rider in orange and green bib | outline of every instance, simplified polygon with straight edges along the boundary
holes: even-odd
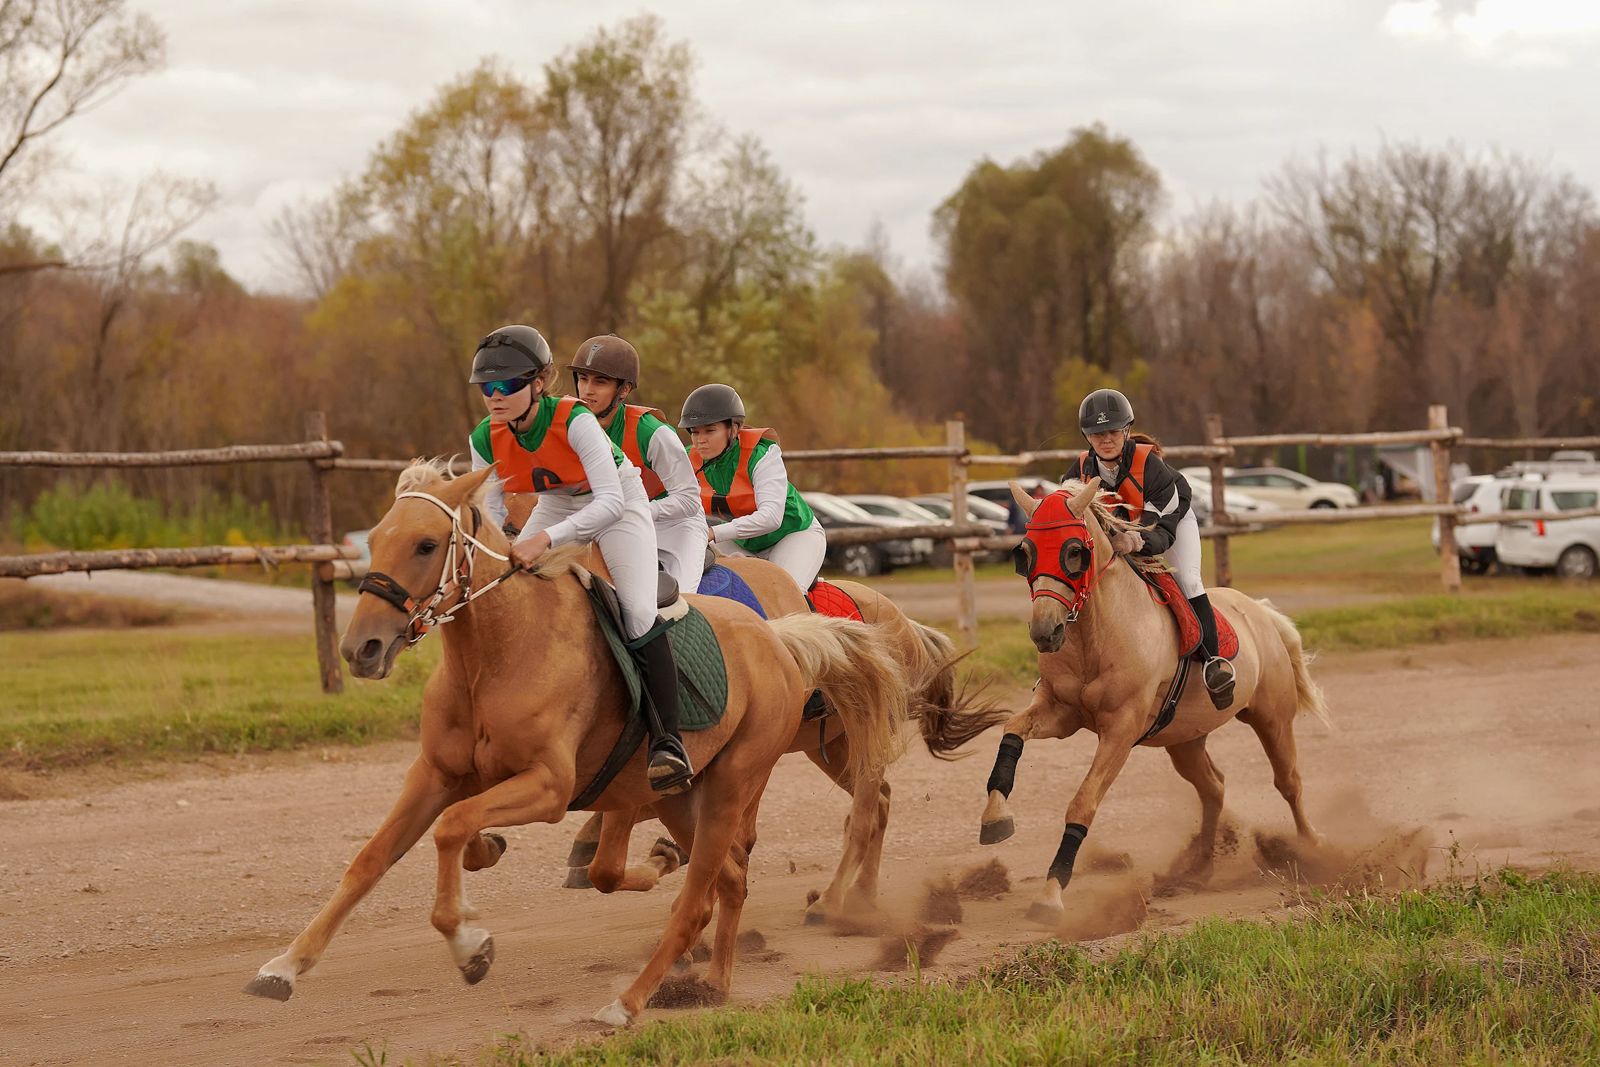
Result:
[[[826,536],[807,503],[789,481],[775,434],[769,429],[745,427],[745,408],[737,392],[725,384],[708,384],[695,389],[684,402],[679,427],[689,430],[695,455],[693,463],[705,512],[711,519],[710,540],[727,554],[759,556],[779,565],[793,577],[802,592],[810,589],[818,576],[826,550]]]
[[[696,478],[683,442],[659,410],[626,402],[637,387],[640,375],[640,359],[635,347],[621,337],[608,334],[590,338],[580,345],[567,369],[572,373],[574,394],[593,411],[608,435],[640,472],[655,527],[659,561],[685,594],[698,591],[706,555],[707,527]]]
[[[594,415],[575,399],[548,395],[556,372],[548,345],[539,332],[523,324],[497,328],[479,343],[469,380],[480,388],[489,414],[469,436],[473,470],[495,465],[501,484],[491,483],[483,504],[496,525],[506,521],[502,490],[537,493],[536,507],[511,547],[515,566],[531,566],[549,548],[594,541],[602,554],[620,602],[625,633],[630,645],[649,634],[657,621],[657,564],[654,526],[639,473],[600,426]],[[667,794],[687,789],[694,772],[679,737],[678,674],[671,646],[664,631],[637,648],[647,697],[644,704],[651,735],[648,774],[653,789]]]

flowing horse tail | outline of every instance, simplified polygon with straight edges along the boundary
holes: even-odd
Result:
[[[1309,668],[1316,656],[1304,649],[1302,638],[1294,622],[1266,599],[1259,599],[1258,603],[1262,606],[1273,623],[1289,657],[1292,666],[1296,688],[1297,714],[1309,712],[1326,726],[1332,729],[1332,721],[1325,696],[1321,687],[1311,676]]]
[[[959,758],[956,750],[993,726],[1008,720],[1014,713],[982,697],[988,682],[958,686],[956,667],[965,654],[957,654],[954,642],[943,632],[908,619],[920,639],[922,656],[916,657],[915,669],[911,670],[912,696],[910,713],[917,721],[928,751],[938,758],[949,760]]]
[[[880,632],[864,623],[818,615],[792,615],[770,619],[768,623],[797,662],[805,690],[821,689],[840,720],[849,739],[847,769],[851,781],[861,781],[863,775],[876,775],[896,759],[901,751],[901,728],[908,716],[907,679],[898,659]]]

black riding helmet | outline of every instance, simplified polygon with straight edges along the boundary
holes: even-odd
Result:
[[[1079,412],[1080,430],[1084,435],[1127,428],[1135,422],[1133,407],[1125,395],[1115,389],[1100,389],[1092,392],[1081,402]]]
[[[745,408],[737,392],[726,384],[710,383],[699,387],[692,391],[684,402],[678,426],[683,429],[705,426],[729,420],[744,420],[746,416]]]
[[[547,342],[536,329],[525,325],[508,325],[496,329],[480,341],[474,356],[469,383],[473,384],[521,378],[540,373],[552,364],[553,358]]]

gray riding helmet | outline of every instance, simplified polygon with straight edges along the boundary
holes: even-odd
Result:
[[[1092,392],[1081,402],[1079,412],[1080,431],[1086,434],[1122,429],[1134,424],[1135,417],[1132,405],[1125,395],[1115,389],[1100,389]]]
[[[683,429],[709,425],[730,420],[745,420],[745,408],[737,392],[726,384],[712,383],[697,388],[691,392],[684,402],[678,426]]]
[[[480,341],[474,356],[470,380],[471,384],[520,378],[539,373],[551,365],[553,359],[548,343],[536,329],[525,325],[507,325],[494,330]]]

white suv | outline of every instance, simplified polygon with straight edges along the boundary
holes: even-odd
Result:
[[[1455,527],[1455,536],[1457,549],[1463,571],[1469,574],[1486,574],[1496,562],[1495,544],[1499,535],[1499,525],[1494,523],[1472,523]],[[1505,482],[1489,475],[1473,475],[1455,481],[1452,492],[1452,502],[1472,513],[1495,513],[1501,511],[1501,497]],[[1431,538],[1434,549],[1438,552],[1440,539],[1439,522],[1435,518]]]
[[[1559,576],[1569,578],[1594,578],[1600,571],[1600,516],[1566,520],[1501,523],[1494,550],[1500,562],[1519,567],[1554,570]],[[1600,507],[1600,478],[1566,476],[1540,480],[1524,479],[1506,486],[1501,493],[1501,510],[1564,511]]]

